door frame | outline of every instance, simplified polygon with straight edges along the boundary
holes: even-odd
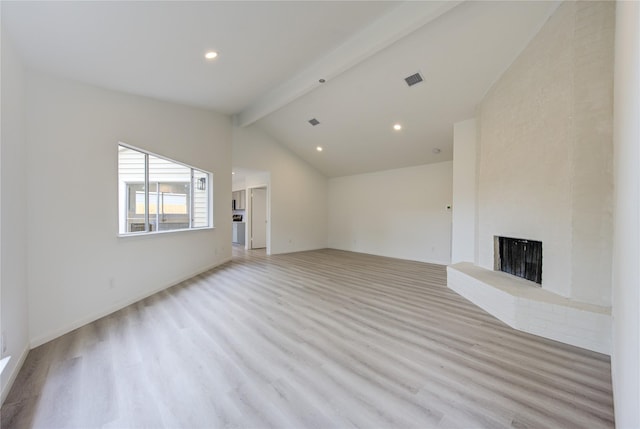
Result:
[[[246,208],[245,212],[247,217],[246,229],[247,236],[245,242],[245,250],[251,250],[252,224],[251,213],[252,207],[252,201],[251,194],[254,189],[266,189],[266,219],[267,223],[266,230],[266,254],[271,255],[271,197],[270,186],[267,184],[260,184],[258,185],[254,185],[246,188],[247,191],[246,196]]]

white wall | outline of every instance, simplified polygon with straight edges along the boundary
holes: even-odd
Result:
[[[260,173],[256,172],[255,174],[247,175],[245,178],[245,184],[246,188],[255,187],[261,187],[265,185],[268,186],[271,182],[271,174],[267,172]]]
[[[269,251],[274,254],[325,248],[327,243],[327,181],[326,177],[256,127],[233,127],[233,165],[238,167],[269,172],[270,178],[268,200],[271,224],[267,234],[271,245]],[[247,182],[246,187],[254,186]]]
[[[329,247],[344,250],[447,265],[450,261],[451,213],[445,206],[451,205],[452,193],[452,161],[331,179],[329,183]]]
[[[246,182],[245,178],[240,178],[242,179],[233,179],[232,186],[232,190],[233,192],[242,190],[246,189]]]
[[[621,428],[640,428],[640,263],[640,124],[638,119],[640,115],[640,2],[617,2],[616,27],[615,93],[614,118],[615,185],[615,214],[613,252],[613,334],[612,369],[616,427]]]
[[[231,127],[229,118],[212,112],[101,89],[36,73],[27,73],[28,215],[29,304],[31,344],[35,346],[161,289],[229,259],[231,255],[231,206]],[[117,147],[119,140],[213,173],[215,229],[118,238],[117,198]]]
[[[1,384],[3,402],[29,348],[28,323],[27,278],[26,215],[27,211],[26,188],[27,169],[25,139],[25,102],[24,69],[5,34],[1,35],[1,146],[0,151],[1,191],[1,214],[0,285],[1,315],[0,327],[5,336],[7,350],[1,357],[12,356],[2,375]]]
[[[477,187],[476,168],[476,119],[470,119],[454,124],[453,161],[453,185],[452,242],[452,263],[463,262],[476,262],[476,207],[477,203],[476,196]]]
[[[614,2],[564,2],[482,101],[478,117],[479,136],[478,209],[478,265],[493,270],[494,258],[493,235],[539,240],[543,243],[542,287],[577,301],[606,306],[610,305],[612,202],[613,181],[612,168],[612,106]]]

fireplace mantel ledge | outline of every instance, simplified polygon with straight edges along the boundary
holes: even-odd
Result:
[[[537,301],[570,307],[581,310],[610,315],[612,311],[610,307],[601,306],[575,301],[541,288],[535,283],[503,272],[488,270],[468,262],[462,262],[449,266],[455,269],[503,291],[511,295]]]
[[[513,328],[605,354],[610,354],[611,308],[575,301],[543,289],[531,282],[505,273],[486,269],[468,262],[460,262],[447,267],[447,286]]]

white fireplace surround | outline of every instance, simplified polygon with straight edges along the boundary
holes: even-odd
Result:
[[[514,328],[606,354],[611,352],[611,316],[613,241],[613,75],[615,12],[616,4],[611,2],[562,2],[509,67],[487,92],[477,107],[474,118],[454,125],[453,172],[452,265],[448,269],[448,286]],[[494,235],[509,237],[526,237],[544,243],[542,287],[532,287],[527,280],[494,270]]]
[[[610,354],[611,311],[609,307],[600,306],[578,302],[561,296],[539,287],[534,283],[502,272],[489,270],[467,262],[460,262],[447,267],[447,283],[450,288],[513,328],[547,338],[601,353]]]

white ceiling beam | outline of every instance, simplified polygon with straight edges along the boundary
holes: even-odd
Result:
[[[357,33],[333,51],[321,58],[313,64],[282,84],[270,90],[234,117],[235,123],[241,127],[248,126],[320,86],[319,79],[324,79],[328,81],[430,22],[457,6],[462,0],[437,2],[423,1],[416,2],[410,1],[403,3],[378,19]]]

